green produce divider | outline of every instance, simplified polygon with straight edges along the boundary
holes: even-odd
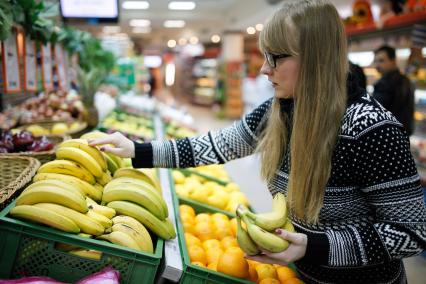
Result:
[[[216,182],[217,183],[220,185],[225,186],[229,183],[228,181],[224,181],[211,176],[210,176],[203,174],[191,169],[184,169],[178,168],[180,169],[174,169],[181,172],[186,176],[195,175],[199,176],[207,180]]]
[[[120,272],[121,283],[138,284],[144,283],[149,284],[153,283],[163,255],[164,241],[158,237],[154,254],[145,253],[106,242],[94,239],[84,238],[33,223],[26,222],[14,219],[7,216],[10,210],[16,205],[14,201],[0,213],[0,279],[19,278],[23,276],[48,276],[64,282],[73,283],[84,277],[100,270],[106,266],[110,265]],[[55,248],[57,242],[102,252],[101,260],[93,260],[73,255]]]
[[[235,217],[236,215],[231,213],[231,212],[219,209],[219,208],[214,207],[207,204],[201,203],[197,201],[190,199],[182,197],[178,197],[178,199],[181,204],[185,204],[189,205],[195,209],[196,208],[200,209],[200,211],[206,210],[205,211],[207,212],[222,213],[226,215],[231,218]]]

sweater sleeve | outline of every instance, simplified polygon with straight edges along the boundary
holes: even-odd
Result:
[[[328,266],[359,266],[372,265],[413,256],[422,252],[426,246],[426,211],[419,179],[415,164],[410,152],[409,141],[402,128],[394,124],[383,124],[372,128],[366,133],[357,138],[353,152],[353,167],[355,176],[361,191],[360,198],[364,199],[370,209],[368,213],[371,217],[360,224],[350,224],[343,230],[327,230],[326,234],[329,243]]]
[[[216,131],[211,131],[203,135],[175,140],[161,141],[152,141],[151,143],[139,144],[135,144],[135,157],[132,161],[134,165],[146,167],[180,168],[193,167],[212,164],[222,164],[228,161],[248,156],[254,152],[259,135],[262,130],[272,103],[272,99],[269,99],[241,120],[234,122],[232,126]]]

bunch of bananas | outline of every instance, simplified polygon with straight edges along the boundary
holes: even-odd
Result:
[[[294,228],[291,222],[287,217],[287,209],[285,197],[283,193],[277,193],[273,199],[273,211],[265,213],[256,214],[252,212],[244,205],[240,205],[237,209],[237,240],[239,245],[244,252],[249,255],[257,255],[263,250],[276,253],[281,252],[287,249],[289,245],[287,241],[278,236],[274,232],[276,229],[281,228],[287,231],[294,232]]]

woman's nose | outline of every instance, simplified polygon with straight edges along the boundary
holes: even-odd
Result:
[[[265,60],[261,68],[260,73],[266,75],[271,75],[272,71],[272,69],[269,64],[268,64],[266,60]]]

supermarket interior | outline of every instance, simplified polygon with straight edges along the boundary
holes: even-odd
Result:
[[[235,283],[396,283],[425,284],[426,274],[426,0],[134,0],[0,0],[0,284],[25,283],[133,284],[168,283],[208,284]]]

